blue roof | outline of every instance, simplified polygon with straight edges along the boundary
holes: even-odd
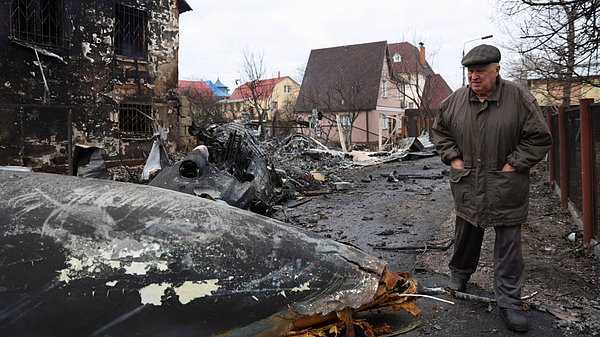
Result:
[[[215,84],[215,86],[220,87],[227,88],[218,78]]]
[[[214,95],[218,97],[228,97],[230,96],[228,87],[223,84],[218,78],[215,84],[211,80],[205,81],[211,89],[212,90]]]

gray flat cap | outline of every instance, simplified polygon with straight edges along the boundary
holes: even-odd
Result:
[[[463,58],[461,64],[466,67],[473,66],[486,65],[492,63],[498,63],[501,59],[501,54],[498,48],[491,45],[482,44],[471,49]]]

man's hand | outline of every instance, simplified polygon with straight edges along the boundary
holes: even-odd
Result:
[[[451,167],[455,169],[464,169],[464,161],[458,157],[453,159],[452,160],[450,163]]]
[[[516,171],[516,170],[513,166],[508,163],[507,163],[502,167],[501,171],[503,172],[507,172]]]

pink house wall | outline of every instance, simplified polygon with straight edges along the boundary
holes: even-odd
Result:
[[[377,106],[379,110],[361,111],[353,124],[352,139],[352,143],[364,143],[377,144],[379,140],[379,133],[380,113],[391,116],[403,116],[403,111],[400,107],[400,100],[397,99],[396,90],[396,86],[390,80],[387,60],[384,56],[381,78],[379,84]],[[340,139],[335,120],[335,114],[327,114],[334,121],[330,121],[324,118],[320,123],[324,129],[330,129],[328,141],[340,144]],[[312,113],[298,113],[298,116],[307,122]],[[387,81],[387,97],[383,97],[383,81]],[[383,129],[381,135],[385,138],[389,137],[390,133],[389,129]],[[303,128],[303,133],[314,136],[314,131]],[[352,115],[348,112],[336,112],[336,114],[343,115]],[[320,139],[324,140],[325,131]]]

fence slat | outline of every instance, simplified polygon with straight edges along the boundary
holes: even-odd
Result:
[[[568,151],[567,146],[567,140],[566,117],[566,107],[561,106],[558,111],[559,140],[560,164],[559,162],[560,172],[560,204],[563,209],[568,209],[568,173],[567,175],[568,169],[567,156],[565,155]]]
[[[581,172],[582,194],[582,208],[581,210],[584,229],[584,243],[590,243],[593,235],[593,222],[594,216],[593,199],[593,193],[592,188],[593,184],[592,169],[592,147],[591,124],[591,118],[590,109],[594,99],[582,99],[580,102],[580,117],[581,139]]]

